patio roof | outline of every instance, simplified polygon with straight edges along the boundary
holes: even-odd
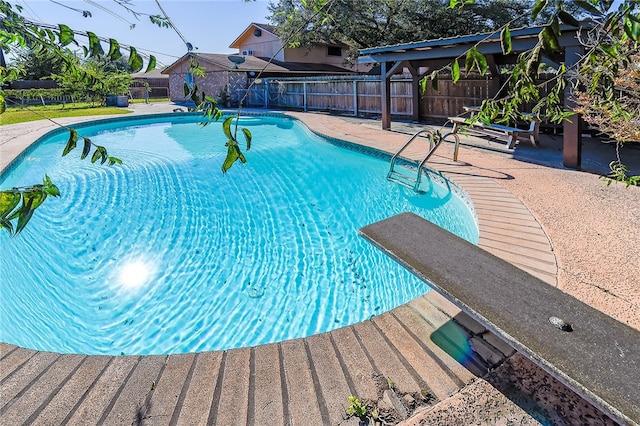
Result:
[[[500,78],[499,65],[514,63],[519,54],[533,48],[538,41],[538,36],[544,27],[539,26],[511,30],[512,52],[507,55],[503,54],[499,31],[436,39],[400,44],[361,49],[358,62],[362,64],[380,63],[382,83],[382,129],[389,129],[391,121],[390,80],[393,75],[402,72],[406,67],[413,75],[414,119],[419,119],[418,83],[424,74],[447,65],[457,58],[462,62],[466,52],[474,46],[487,57],[490,73],[496,78]],[[561,51],[551,57],[544,57],[545,62],[551,66],[556,66],[564,62],[568,67],[577,62],[584,50],[577,37],[578,28],[566,25],[562,25],[559,40]],[[573,120],[564,124],[564,165],[579,169],[581,160],[581,143],[580,120]],[[572,106],[568,88],[565,92],[565,106],[570,109]],[[428,72],[418,73],[420,68],[426,68]]]

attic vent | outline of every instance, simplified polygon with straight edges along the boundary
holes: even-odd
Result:
[[[253,34],[254,34],[255,37],[259,37],[263,34],[262,33],[261,29],[255,29]]]
[[[253,49],[248,49],[250,50],[243,50],[242,53],[243,56],[253,56],[254,54],[254,53]]]

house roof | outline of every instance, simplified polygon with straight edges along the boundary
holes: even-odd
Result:
[[[246,38],[249,34],[257,29],[267,32],[277,37],[277,35],[275,32],[275,26],[270,25],[266,24],[256,23],[252,23],[228,46],[231,48],[239,48],[242,40]]]
[[[285,68],[291,73],[320,73],[327,74],[325,73],[338,74],[353,74],[353,71],[341,67],[328,64],[292,62],[283,62],[275,60],[271,60],[272,64]],[[268,61],[268,58],[260,58],[263,60]]]
[[[132,74],[130,75],[135,79],[141,79],[162,78],[160,79],[168,78],[168,75],[164,74],[163,75],[163,70],[159,69],[155,69],[148,72],[140,72]]]
[[[284,62],[273,60],[269,63],[269,58],[261,58],[253,56],[244,56],[245,61],[236,66],[228,57],[233,55],[206,53],[198,53],[197,58],[200,63],[207,63],[221,68],[226,71],[253,72],[262,72],[272,74],[352,74],[353,72],[344,68],[327,64],[306,63],[292,62]],[[170,74],[173,69],[188,58],[188,53],[161,72],[164,74]]]

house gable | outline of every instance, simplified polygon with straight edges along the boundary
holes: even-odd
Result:
[[[284,51],[280,40],[273,30],[273,27],[265,24],[260,24],[252,23],[241,33],[239,37],[230,44],[229,47],[238,49],[239,53],[244,56],[253,56],[267,58],[273,57],[277,60],[284,61],[285,57]]]

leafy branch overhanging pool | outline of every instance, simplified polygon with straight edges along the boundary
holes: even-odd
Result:
[[[74,156],[59,157],[68,135],[62,133],[44,139],[0,175],[1,188],[36,183],[47,173],[62,192],[62,198],[46,200],[22,234],[15,238],[0,233],[1,252],[0,285],[0,341],[38,350],[90,354],[169,354],[245,347],[310,335],[348,325],[389,310],[430,290],[427,286],[356,234],[360,227],[403,211],[412,211],[474,243],[478,240],[477,222],[456,186],[431,173],[422,183],[423,195],[387,181],[388,158],[354,145],[321,139],[296,121],[286,117],[242,117],[241,124],[251,130],[254,140],[245,165],[237,164],[224,176],[219,169],[227,151],[219,122],[200,128],[197,115],[177,115],[151,118],[107,120],[80,127],[78,131],[125,161],[121,166],[107,167],[95,165]]]

